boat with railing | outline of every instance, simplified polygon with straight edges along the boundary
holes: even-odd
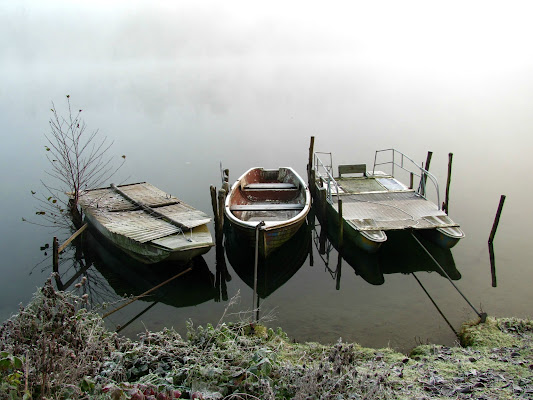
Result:
[[[452,220],[441,206],[439,187],[436,177],[400,151],[391,148],[376,151],[372,170],[368,172],[366,164],[338,165],[338,176],[334,177],[332,153],[313,152],[312,166],[310,173],[313,198],[318,208],[317,215],[322,224],[335,225],[340,229],[341,220],[343,235],[354,240],[358,247],[370,252],[375,252],[387,239],[386,231],[411,229],[419,231],[443,248],[452,248],[464,235],[458,224]],[[405,184],[400,181],[400,175],[410,183]],[[376,169],[386,169],[385,173]],[[430,199],[436,199],[436,204]]]

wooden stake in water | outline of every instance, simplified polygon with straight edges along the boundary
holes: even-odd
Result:
[[[453,157],[453,153],[449,153],[448,169],[447,180],[445,195],[445,200],[443,204],[442,205],[442,210],[446,212],[447,215],[449,212],[449,192],[451,180],[452,165]]]

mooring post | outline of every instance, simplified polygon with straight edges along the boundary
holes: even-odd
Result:
[[[58,274],[59,273],[58,269],[59,257],[59,250],[58,252],[59,246],[57,237],[54,237],[53,240],[53,272]]]
[[[223,173],[223,177],[222,188],[227,192],[225,193],[229,193],[230,186],[229,185],[229,169],[224,169]]]
[[[217,239],[217,246],[221,246],[222,244],[223,235],[224,217],[224,210],[225,204],[226,192],[224,189],[220,189],[218,193],[218,216]]]
[[[313,164],[314,144],[314,136],[311,136],[310,141],[307,170],[308,176],[308,182],[310,187],[312,183],[311,178],[311,171],[313,168]]]
[[[445,194],[445,198],[444,202],[442,206],[442,210],[447,214],[449,214],[449,192],[451,180],[452,165],[453,157],[453,153],[449,153],[447,179]]]
[[[429,171],[430,164],[432,156],[432,151],[428,151],[428,152],[425,164],[424,165],[424,169],[427,171]],[[422,177],[422,195],[425,196],[426,194],[426,187],[427,175],[424,173]]]

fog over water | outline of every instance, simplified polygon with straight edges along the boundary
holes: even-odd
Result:
[[[219,163],[230,169],[230,181],[252,166],[276,167],[289,164],[304,176],[310,135],[316,136],[315,150],[333,152],[334,163],[372,163],[375,149],[395,147],[422,163],[428,150],[434,152],[431,168],[443,187],[446,181],[448,152],[454,153],[450,215],[461,224],[467,236],[452,252],[463,278],[458,282],[476,306],[482,306],[490,315],[531,315],[533,272],[529,229],[533,224],[529,200],[533,194],[527,178],[533,164],[533,96],[532,5],[527,1],[454,1],[442,3],[422,1],[269,1],[178,1],[0,1],[0,129],[2,140],[0,210],[1,219],[0,318],[5,320],[27,301],[50,273],[49,263],[38,264],[44,257],[39,247],[59,233],[21,222],[35,214],[36,205],[29,191],[40,190],[47,166],[44,148],[52,104],[61,112],[66,112],[65,95],[69,94],[74,108],[80,108],[87,127],[114,142],[112,156],[127,155],[127,162],[114,179],[114,183],[148,181],[211,215],[209,185],[220,185]],[[414,336],[450,342],[449,331],[410,276],[387,275],[385,286],[371,287],[346,268],[340,292],[319,267],[305,266],[270,299],[279,314],[279,323],[301,340],[333,340],[337,336],[373,345],[387,345],[388,334],[399,347],[407,347]],[[153,327],[169,321],[175,325],[195,313],[199,322],[217,322],[225,304],[210,302],[190,310],[154,309]],[[456,326],[473,315],[446,281],[430,275],[426,280]],[[508,195],[495,242],[499,288],[491,287],[486,243],[501,194]],[[230,293],[242,287],[234,273]],[[205,259],[213,271],[214,249]],[[329,300],[315,294],[322,289]]]

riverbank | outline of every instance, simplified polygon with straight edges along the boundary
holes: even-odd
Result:
[[[182,338],[175,331],[146,332],[136,341],[129,340],[105,329],[100,315],[84,309],[86,299],[68,293],[55,291],[50,281],[34,295],[34,299],[0,327],[0,398],[22,398],[153,399],[189,398],[218,399],[330,398],[339,399],[459,399],[463,398],[492,399],[533,398],[533,321],[511,318],[489,319],[483,324],[469,323],[464,325],[460,335],[463,346],[449,347],[434,345],[418,346],[408,356],[389,349],[368,349],[353,343],[340,342],[329,346],[316,343],[293,343],[280,328],[275,330],[243,321],[238,324],[221,323],[217,326],[195,327],[189,324],[187,338]]]

